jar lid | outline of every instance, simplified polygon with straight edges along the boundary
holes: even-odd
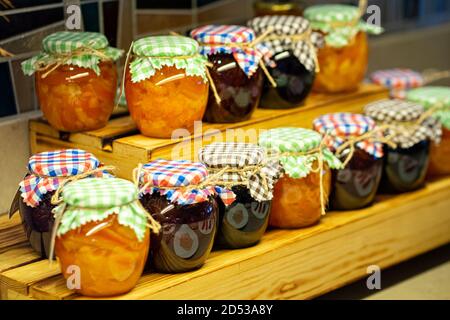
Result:
[[[280,161],[286,173],[293,178],[301,178],[305,177],[311,172],[313,163],[318,160],[319,152],[308,153],[320,147],[322,140],[322,136],[315,131],[302,128],[287,127],[283,128],[270,129],[264,132],[259,136],[259,144],[270,151],[281,154]],[[324,161],[333,169],[340,169],[342,165],[341,161],[325,146],[321,149]],[[305,153],[305,155],[298,155],[295,153]]]
[[[422,104],[426,110],[434,107],[441,108],[436,110],[433,115],[440,121],[445,128],[450,129],[450,87],[434,86],[428,86],[424,87],[415,89],[408,92],[406,98],[407,100],[416,102]]]
[[[217,53],[231,53],[241,69],[250,77],[257,71],[260,60],[265,55],[269,54],[268,48],[259,42],[253,46],[251,43],[255,38],[255,33],[251,28],[235,25],[206,25],[192,30],[190,34],[192,38],[200,43],[200,53],[203,55],[209,55]]]
[[[100,166],[99,160],[92,154],[80,149],[67,149],[54,151],[38,153],[30,157],[28,165],[29,174],[19,183],[21,195],[24,201],[28,206],[35,207],[39,204],[45,194],[57,190],[61,182],[68,177],[78,175],[96,169]],[[110,177],[110,174],[103,172],[97,172],[92,176],[103,177]]]
[[[438,142],[442,134],[441,126],[439,122],[432,117],[427,117],[420,123],[418,122],[425,110],[422,105],[415,103],[402,100],[390,100],[386,99],[371,103],[365,106],[364,113],[380,123],[392,125],[396,129],[391,140],[402,148],[409,148],[422,141],[429,139]],[[392,130],[388,130],[388,134],[391,133]]]
[[[248,26],[252,28],[257,34],[261,34],[265,32],[270,28],[272,31],[268,37],[261,42],[270,50],[271,56],[290,49],[297,58],[305,67],[308,71],[314,71],[316,66],[316,48],[322,47],[324,43],[322,34],[315,32],[311,32],[309,22],[302,17],[290,15],[273,15],[267,16],[256,17],[248,21]],[[303,35],[304,39],[299,40]]]
[[[207,81],[205,68],[207,60],[198,53],[199,47],[196,41],[190,38],[182,36],[152,36],[150,37],[142,38],[136,41],[132,44],[132,48],[135,58],[130,64],[130,70],[132,77],[132,82],[138,82],[147,79],[154,75],[156,71],[164,66],[174,66],[178,69],[184,69],[187,76],[197,76],[202,77],[203,81]]]
[[[167,160],[159,159],[143,165],[142,170],[139,174],[139,184],[143,190],[143,194],[151,194],[157,190],[162,195],[166,196],[169,201],[177,203],[181,205],[185,205],[207,201],[209,197],[218,194],[227,205],[232,203],[235,197],[232,192],[223,188],[211,184],[200,185],[206,181],[208,174],[206,166],[199,162],[193,162],[186,160]],[[199,188],[184,188],[182,187],[196,186],[199,185]]]
[[[94,70],[97,75],[101,73],[98,65],[100,61],[115,61],[122,56],[124,50],[110,47],[107,39],[103,34],[92,32],[59,31],[51,34],[44,38],[42,42],[43,52],[29,59],[22,62],[22,70],[26,75],[30,75],[39,70],[45,70],[53,65],[73,65]]]
[[[389,69],[376,71],[371,74],[370,77],[373,83],[392,89],[406,89],[419,87],[423,85],[424,79],[421,73],[414,71],[410,69],[404,69],[396,68],[394,69]]]
[[[348,45],[356,34],[361,31],[373,34],[379,34],[383,32],[383,28],[361,21],[361,18],[364,13],[360,8],[350,5],[334,4],[325,4],[323,5],[315,5],[307,8],[304,13],[304,17],[311,22],[311,27],[315,30],[319,30],[327,34],[325,37],[326,44],[333,47],[342,47]]]
[[[264,148],[254,144],[225,142],[223,143],[214,143],[200,149],[199,154],[199,160],[206,164],[210,172],[214,173],[224,168],[229,168],[230,170],[223,172],[220,179],[225,182],[236,182],[236,186],[241,182],[248,187],[251,195],[256,201],[267,201],[272,199],[273,195],[272,191],[274,182],[279,178],[281,168],[277,160],[267,161]]]
[[[147,213],[143,207],[139,204],[138,197],[138,191],[135,185],[129,181],[123,179],[115,178],[104,179],[100,178],[91,178],[72,182],[66,185],[63,189],[62,196],[64,203],[56,208],[55,212],[62,214],[61,222],[57,231],[58,236],[62,235],[71,230],[73,230],[89,222],[105,220],[104,219],[113,214],[117,215],[119,224],[132,228],[135,232],[138,240],[142,241],[145,235],[147,224]]]
[[[317,118],[313,122],[314,129],[323,135],[327,134],[327,145],[331,148],[335,150],[341,146],[349,137],[358,137],[376,129],[376,124],[374,120],[369,117],[360,114],[344,113],[334,113],[323,115]],[[366,152],[376,158],[381,158],[383,155],[383,144],[379,142],[375,142],[371,140],[366,140],[356,143],[356,147]]]

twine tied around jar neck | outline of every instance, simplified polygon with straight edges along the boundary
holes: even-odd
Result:
[[[105,54],[102,49],[94,49],[90,47],[81,47],[68,53],[51,53],[51,63],[46,64],[40,61],[39,60],[35,62],[35,70],[39,72],[44,72],[41,76],[42,79],[46,78],[50,73],[54,71],[59,67],[64,64],[72,58],[85,55],[90,55],[98,57],[102,61],[111,61],[112,59]]]
[[[0,47],[0,56],[5,57],[12,57],[15,55],[5,49]]]

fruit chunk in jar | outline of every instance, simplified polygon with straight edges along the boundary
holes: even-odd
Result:
[[[431,176],[446,175],[450,174],[450,130],[442,127],[442,138],[440,144],[432,143],[430,150],[430,161],[429,165],[428,174]]]
[[[106,125],[113,110],[117,83],[117,71],[115,65],[111,62],[103,62],[99,64],[100,71],[100,75],[97,76],[93,70],[69,65],[62,65],[51,72],[44,78],[41,77],[46,71],[36,72],[36,86],[40,107],[45,117],[52,126],[61,131],[75,132],[93,130],[101,128]]]
[[[274,193],[272,203],[272,209],[270,215],[269,225],[281,228],[299,228],[309,226],[319,222],[321,215],[320,188],[320,182],[319,173],[311,172],[307,177],[298,179],[290,177],[286,175],[278,180],[274,187]],[[331,172],[329,168],[324,165],[323,186],[326,205],[331,186]],[[318,164],[313,164],[314,168]]]
[[[142,242],[138,240],[134,231],[130,228],[119,224],[117,220],[117,215],[114,214],[99,222],[90,222],[61,236],[56,238],[55,249],[56,254],[59,259],[62,271],[66,279],[74,273],[69,267],[74,265],[80,268],[80,288],[74,291],[87,296],[111,296],[125,293],[129,291],[135,286],[141,275],[146,262],[149,246],[149,233],[148,229]]]
[[[340,48],[331,47],[327,45],[318,51],[318,57],[320,69],[316,76],[313,87],[313,91],[324,93],[334,93],[351,91],[356,90],[363,79],[366,72],[368,61],[368,48],[367,35],[363,32],[359,32],[351,41],[347,46]]]
[[[132,117],[141,133],[146,136],[158,138],[170,138],[174,129],[185,128],[192,134],[194,127],[194,121],[201,121],[205,111],[208,98],[208,85],[200,76],[186,76],[184,70],[173,67],[164,66],[156,71],[155,75],[147,79],[134,83],[132,81],[129,69],[127,70],[125,82],[125,88],[127,103]]]

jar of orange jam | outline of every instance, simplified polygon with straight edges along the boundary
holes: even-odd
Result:
[[[117,72],[115,62],[122,55],[122,51],[108,46],[108,41],[103,34],[88,32],[71,32],[66,31],[53,33],[45,38],[42,43],[43,51],[36,56],[22,63],[22,69],[27,76],[35,73],[36,90],[40,107],[47,121],[55,128],[61,131],[75,132],[99,129],[105,126],[114,108],[117,83]]]
[[[367,33],[374,34],[380,34],[383,28],[360,21],[362,16],[365,13],[366,7],[356,7],[349,5],[332,4],[330,5],[316,5],[307,8],[304,13],[305,18],[311,22],[312,29],[324,34],[326,45],[318,51],[318,58],[320,67],[320,71],[317,75],[314,83],[313,90],[317,92],[326,93],[331,93],[346,92],[356,90],[363,79],[367,68],[368,60],[368,46]]]
[[[277,128],[263,132],[259,138],[259,144],[264,147],[275,156],[279,158],[285,174],[275,183],[269,225],[281,228],[298,228],[310,226],[318,222],[325,211],[331,187],[331,169],[342,169],[342,164],[325,145],[320,134],[312,130],[300,128]]]
[[[446,175],[450,174],[450,87],[427,86],[409,91],[406,96],[407,100],[422,104],[425,108],[427,110],[433,109],[434,117],[438,119],[442,126],[442,137],[440,143],[432,143],[430,147],[430,159],[428,171],[428,175],[433,176]]]
[[[140,39],[133,43],[131,61],[127,67],[125,78],[125,90],[128,107],[131,115],[141,133],[146,136],[158,138],[170,138],[175,129],[186,129],[192,133],[195,121],[201,121],[205,111],[208,97],[208,85],[205,67],[206,59],[198,54],[198,43],[192,39],[180,36],[154,36]]]
[[[56,233],[55,252],[60,264],[62,273],[67,280],[68,287],[83,295],[102,297],[111,296],[126,293],[134,287],[142,274],[147,258],[150,241],[150,233],[147,228],[148,214],[138,201],[138,191],[134,184],[126,180],[115,178],[92,178],[69,183],[63,188],[62,195],[63,203],[54,209],[55,221],[60,221]],[[151,224],[154,231],[159,232],[159,224],[151,219]]]

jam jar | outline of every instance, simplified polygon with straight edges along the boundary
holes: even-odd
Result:
[[[179,36],[154,36],[139,39],[132,44],[132,49],[131,61],[127,66],[125,77],[125,89],[127,104],[132,118],[143,135],[158,138],[170,138],[175,130],[184,129],[193,132],[195,121],[201,121],[206,108],[208,97],[208,80],[206,74],[206,59],[198,53],[198,44],[191,38]]]
[[[330,198],[331,209],[340,210],[353,210],[365,207],[369,205],[374,201],[382,175],[383,161],[383,144],[377,138],[381,140],[382,132],[377,130],[376,124],[374,120],[370,118],[359,114],[343,113],[324,114],[313,121],[314,129],[323,135],[327,136],[327,146],[336,153],[345,166],[344,168],[332,171],[332,190]],[[363,135],[367,135],[368,139],[364,140],[354,140]]]
[[[394,99],[404,99],[406,96],[408,90],[422,86],[424,83],[424,78],[422,74],[418,72],[409,69],[397,68],[392,69],[379,70],[372,73],[370,76],[371,81],[376,84],[380,85],[389,89],[390,91],[390,97]]]
[[[22,69],[27,76],[35,73],[36,90],[39,104],[44,116],[51,126],[61,131],[75,132],[93,130],[104,127],[107,123],[115,105],[115,97],[117,85],[117,73],[115,61],[122,55],[122,51],[108,46],[108,41],[103,34],[88,32],[73,32],[66,31],[53,33],[45,38],[42,43],[43,51],[36,56],[22,63]]]
[[[248,47],[255,38],[254,30],[243,26],[223,25],[208,25],[191,30],[191,36],[200,43],[200,52],[208,57],[209,61],[212,65],[209,70],[212,81],[207,107],[204,118],[205,121],[215,123],[231,123],[243,121],[249,119],[258,105],[260,100],[264,80],[262,72],[259,67],[261,60],[263,44],[252,47]]]
[[[267,161],[265,154],[265,150],[259,146],[253,144],[228,142],[226,143],[213,143],[201,149],[199,153],[199,160],[207,165],[210,175],[220,175],[218,180],[230,187],[236,198],[232,205],[227,206],[218,197],[219,209],[219,226],[216,244],[221,247],[230,248],[240,248],[252,246],[259,242],[267,227],[271,208],[271,201],[273,197],[273,185],[279,177],[281,168],[278,161]]]
[[[10,211],[10,217],[18,210],[21,216],[23,225],[28,239],[33,249],[44,257],[48,257],[50,244],[51,233],[54,220],[52,212],[54,206],[51,201],[52,197],[65,179],[70,179],[82,174],[93,171],[92,176],[103,177],[109,177],[110,175],[102,170],[100,172],[101,165],[98,159],[93,155],[82,150],[76,149],[67,149],[56,151],[39,153],[34,155],[29,159],[28,168],[28,173],[20,183],[20,187],[12,204]]]
[[[360,21],[361,17],[365,12],[365,8],[360,8],[349,5],[330,4],[312,6],[307,8],[304,13],[305,18],[310,21],[312,29],[322,33],[325,37],[325,46],[318,51],[318,59],[320,67],[320,71],[317,75],[313,87],[314,91],[322,93],[331,93],[346,92],[356,90],[363,79],[367,68],[368,60],[368,44],[367,33],[376,34],[382,33],[383,28]]]
[[[156,221],[160,222],[162,228],[161,232],[153,237],[150,251],[151,259],[151,265],[157,272],[172,273],[184,272],[200,268],[208,257],[212,249],[217,228],[218,216],[218,208],[215,197],[218,192],[214,186],[201,185],[208,176],[206,168],[202,163],[183,161],[156,160],[144,165],[139,171],[138,177],[142,196],[140,201]]]
[[[285,174],[275,183],[269,225],[274,227],[285,228],[298,228],[310,226],[318,222],[325,211],[331,187],[331,169],[342,169],[342,163],[322,142],[322,135],[312,130],[292,127],[271,129],[260,134],[259,144],[275,155],[278,155]],[[319,160],[323,159],[322,165]]]
[[[148,214],[138,201],[138,190],[134,184],[126,180],[115,178],[93,178],[71,182],[62,188],[62,204],[54,209],[55,217],[61,222],[57,227],[55,246],[55,253],[59,260],[62,272],[68,283],[75,292],[88,296],[103,297],[118,295],[130,291],[136,284],[143,272],[149,250],[150,232],[146,225],[151,225],[152,231],[159,232],[160,225],[152,219],[148,222]]]
[[[429,162],[429,151],[430,141],[439,141],[441,137],[442,132],[440,123],[434,117],[423,117],[424,109],[421,105],[407,101],[393,99],[395,100],[383,100],[374,102],[368,105],[364,108],[365,114],[371,117],[381,125],[388,125],[386,134],[396,146],[393,147],[385,145],[384,150],[385,157],[383,173],[380,187],[380,191],[386,193],[395,193],[411,191],[423,186]]]
[[[311,91],[316,71],[320,69],[317,64],[317,47],[323,45],[323,36],[319,33],[312,33],[308,21],[301,17],[295,16],[274,15],[254,18],[248,22],[248,26],[255,30],[258,35],[263,34],[267,32],[270,27],[271,33],[263,38],[262,42],[270,51],[271,58],[268,67],[269,72],[276,83],[276,87],[272,86],[269,81],[265,81],[260,106],[262,108],[290,108],[297,107],[301,104]]]
[[[450,91],[450,87],[428,86],[409,91],[406,97],[407,100],[422,104],[426,110],[432,111],[434,117],[439,120],[442,126],[442,138],[439,144],[433,142],[430,147],[430,160],[429,164],[428,175],[432,176],[449,175],[450,173]]]

